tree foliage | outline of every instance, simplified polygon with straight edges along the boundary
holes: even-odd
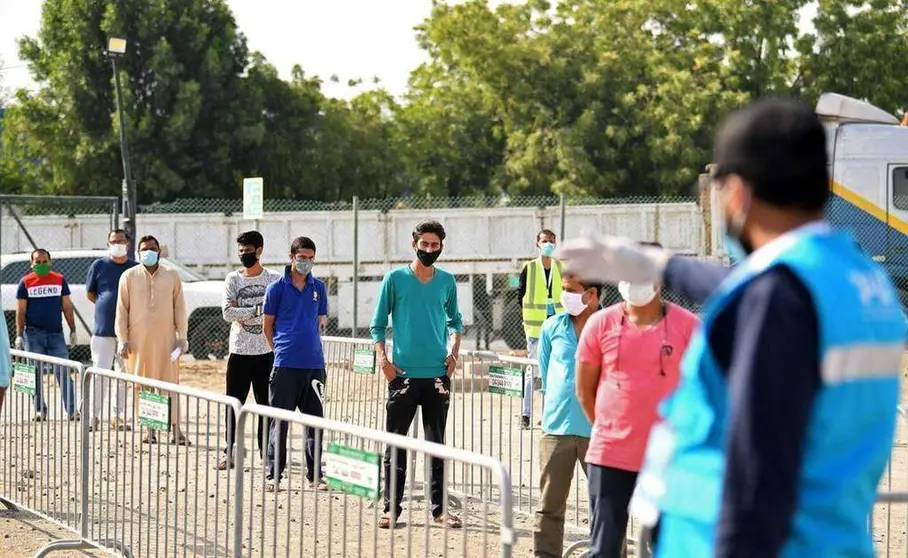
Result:
[[[103,50],[108,36],[125,36],[129,52],[117,62],[124,93],[125,122],[141,204],[190,197],[238,197],[243,176],[264,176],[267,197],[331,201],[402,195],[446,196],[561,193],[592,196],[668,195],[688,192],[709,157],[716,125],[729,109],[758,96],[777,94],[799,96],[812,103],[825,90],[864,98],[894,113],[908,109],[908,94],[902,84],[908,71],[908,0],[819,0],[812,29],[799,29],[799,19],[809,0],[634,0],[533,0],[491,8],[485,0],[437,2],[415,36],[430,60],[412,71],[407,92],[399,99],[387,94],[377,78],[348,80],[350,86],[366,90],[348,101],[326,97],[320,80],[296,66],[285,81],[260,53],[250,53],[224,0],[154,0],[124,3],[112,0],[45,0],[39,35],[21,40],[20,52],[41,88],[33,93],[18,91],[4,121],[0,170],[5,190],[63,194],[117,194],[122,175],[111,61]]]

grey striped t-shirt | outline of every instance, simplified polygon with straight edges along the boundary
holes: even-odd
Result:
[[[264,304],[265,291],[269,285],[282,277],[281,273],[267,269],[255,277],[242,276],[239,271],[230,272],[225,279],[225,288],[222,309],[224,319],[231,323],[229,339],[229,350],[231,354],[248,355],[259,355],[271,352],[264,338],[262,326],[262,315],[255,316],[256,306]]]

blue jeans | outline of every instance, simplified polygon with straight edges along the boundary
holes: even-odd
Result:
[[[70,376],[68,368],[55,365],[38,364],[36,378],[36,386],[34,398],[34,405],[37,413],[47,413],[47,405],[43,397],[43,383],[40,377],[47,372],[47,368],[52,368],[58,385],[61,389],[65,412],[70,416],[74,414],[75,398],[73,381]],[[62,332],[51,332],[35,328],[26,328],[23,333],[23,341],[26,351],[43,355],[64,359],[69,359],[69,351]]]

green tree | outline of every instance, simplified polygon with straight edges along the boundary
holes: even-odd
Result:
[[[875,0],[867,2],[848,0],[820,0],[814,22],[815,32],[804,36],[798,42],[803,91],[808,100],[815,101],[822,92],[832,91],[867,100],[880,107],[901,116],[908,107],[908,94],[904,85],[908,72],[908,3],[904,0]]]
[[[111,0],[47,0],[43,5],[41,26],[37,36],[20,41],[20,55],[29,65],[34,79],[41,87],[38,93],[18,92],[6,133],[28,159],[40,159],[43,163],[29,169],[30,179],[47,193],[67,193],[118,194],[122,173],[119,159],[112,73],[105,49],[108,36],[122,36],[128,40],[127,54],[118,63],[123,83],[126,124],[140,204],[180,195],[205,196],[222,195],[234,182],[232,158],[255,142],[259,117],[243,98],[242,74],[247,64],[247,46],[223,0],[160,0],[124,3]]]

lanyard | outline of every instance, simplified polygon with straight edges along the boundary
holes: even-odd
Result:
[[[550,295],[552,288],[553,269],[550,267],[547,274],[542,262],[540,257],[540,268],[543,274],[545,282],[546,288],[546,293],[548,298],[551,299]],[[553,260],[550,265],[551,266],[555,265]]]
[[[667,334],[667,307],[665,303],[662,304],[662,319],[656,326],[662,328],[662,336],[660,349],[659,371],[660,377],[666,377],[664,359],[673,354],[673,347],[668,343]],[[620,357],[622,337],[627,320],[626,308],[625,306],[620,323],[616,350],[615,365],[617,369],[620,369]]]

